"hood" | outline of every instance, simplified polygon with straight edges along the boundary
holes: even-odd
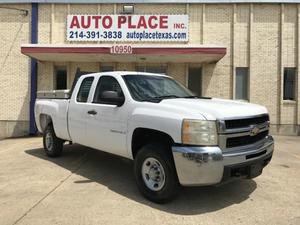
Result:
[[[196,116],[200,114],[208,120],[215,120],[217,119],[222,120],[237,117],[246,117],[258,115],[267,113],[267,109],[263,106],[255,104],[238,101],[213,98],[211,99],[193,99],[177,98],[175,99],[166,99],[162,100],[159,104],[175,109],[175,108],[180,111],[184,111],[189,113],[189,116],[198,117]]]

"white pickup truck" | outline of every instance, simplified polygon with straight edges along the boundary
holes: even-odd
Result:
[[[163,75],[148,73],[122,71],[116,72],[95,73],[81,76],[75,81],[71,91],[39,92],[35,107],[35,117],[38,130],[43,133],[44,148],[48,156],[52,157],[61,156],[65,140],[73,142],[134,160],[134,173],[138,188],[144,196],[152,201],[160,203],[166,202],[172,199],[178,191],[180,185],[187,186],[199,186],[220,184],[236,178],[253,178],[261,174],[263,169],[271,160],[274,147],[273,139],[269,134],[269,116],[265,107],[243,102],[213,98],[197,97],[193,93],[170,77]]]

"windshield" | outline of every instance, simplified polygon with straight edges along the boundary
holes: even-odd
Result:
[[[124,75],[123,78],[133,98],[138,101],[160,101],[166,98],[191,98],[196,97],[192,92],[174,80],[168,77],[160,76],[136,75]]]

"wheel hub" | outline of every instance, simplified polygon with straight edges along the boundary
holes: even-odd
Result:
[[[145,183],[148,188],[153,191],[158,191],[162,189],[165,183],[165,174],[164,170],[162,166],[158,160],[154,158],[147,158],[144,162],[142,166],[142,176]]]
[[[51,133],[48,132],[46,135],[45,141],[46,143],[45,142],[47,150],[51,151],[53,146],[53,138],[51,134]]]

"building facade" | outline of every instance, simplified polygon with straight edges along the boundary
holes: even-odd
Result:
[[[0,2],[0,138],[26,135],[34,132],[33,107],[37,90],[47,90],[71,88],[76,73],[83,73],[114,70],[143,71],[155,72],[168,74],[200,95],[251,102],[266,106],[270,114],[271,132],[289,135],[300,135],[300,92],[298,87],[300,78],[299,74],[300,58],[300,5],[298,1],[192,1],[140,1],[129,1],[125,4],[120,1],[71,1],[64,3],[37,1],[4,1]],[[156,27],[156,23],[164,29],[164,21],[159,24],[159,15],[177,15],[175,19],[182,20],[187,19],[186,24],[176,23],[178,30],[187,30],[187,35],[181,41],[168,39],[152,40],[120,40],[111,38],[106,40],[99,38],[76,40],[70,40],[70,27],[82,26],[80,19],[82,15],[86,16],[124,15],[127,19],[131,16],[146,16],[147,27],[143,27],[143,21],[139,22],[143,32]],[[121,54],[112,51],[115,46],[130,48],[129,53]],[[78,15],[78,21],[68,21],[68,15]],[[152,24],[148,22],[151,14],[158,17],[152,17]]]

